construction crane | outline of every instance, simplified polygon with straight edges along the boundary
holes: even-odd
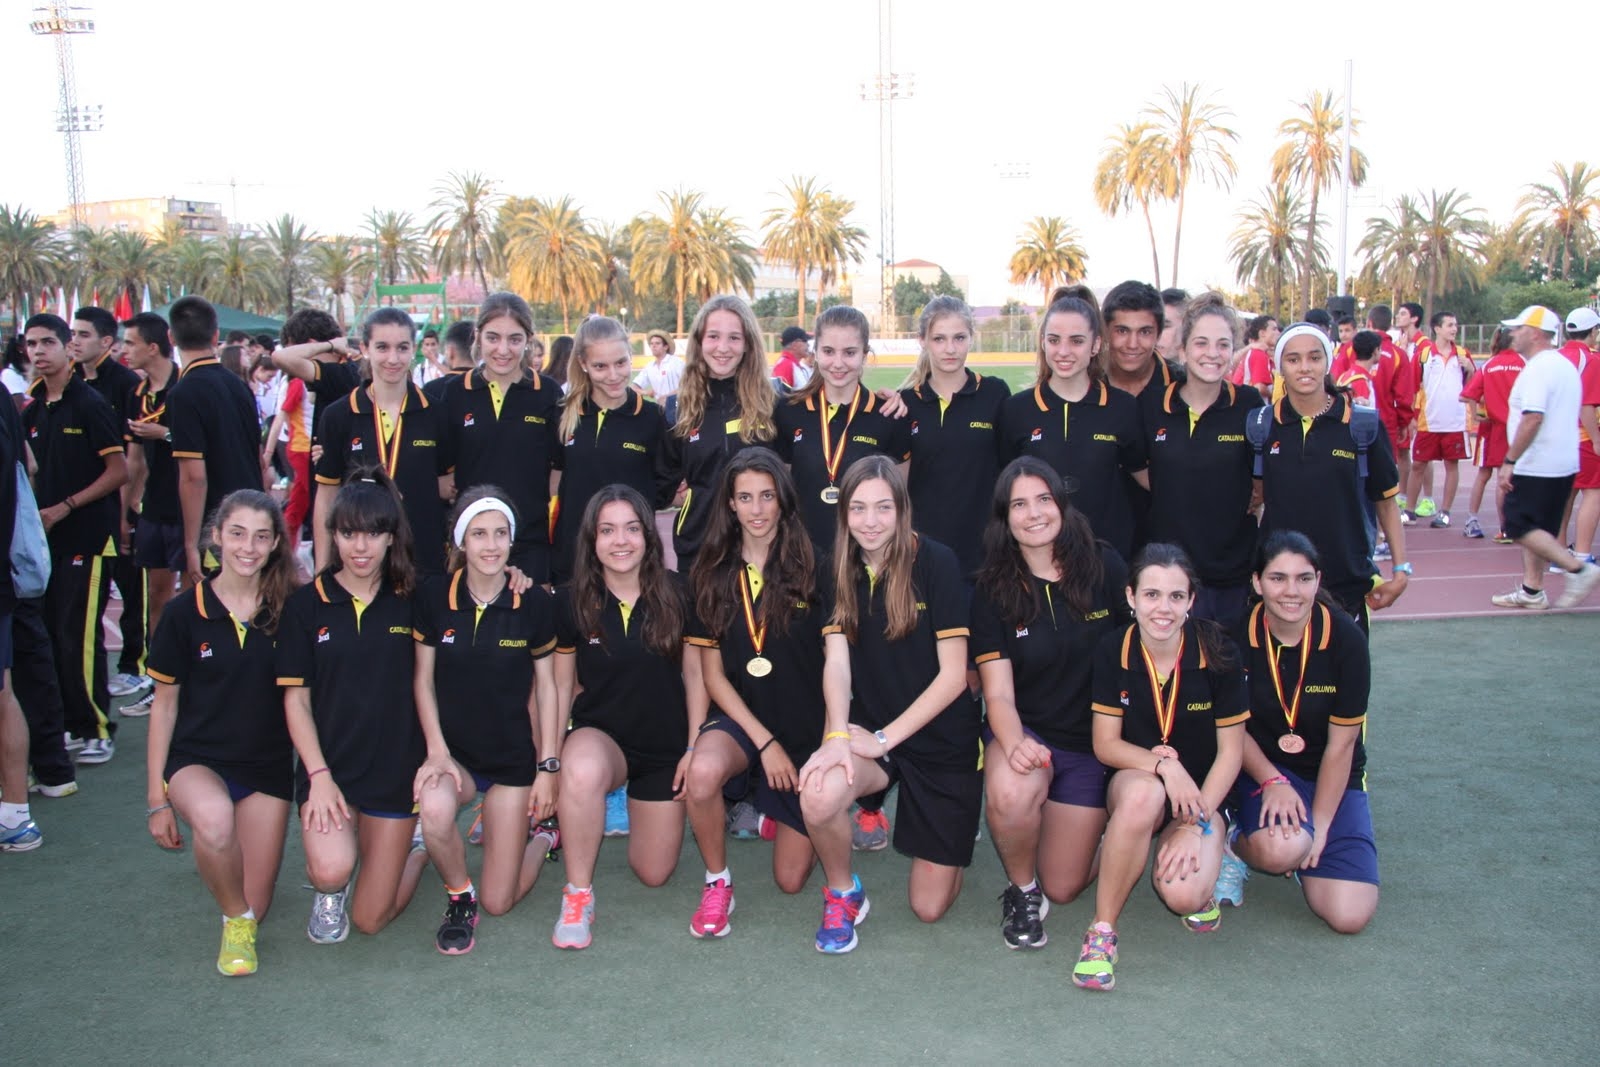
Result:
[[[77,103],[71,37],[93,33],[95,27],[88,8],[57,2],[33,8],[35,19],[29,24],[34,35],[49,36],[54,40],[58,70],[58,106],[56,130],[64,135],[64,142],[72,224],[74,231],[83,225],[82,206],[85,200],[83,163],[79,134],[103,128],[103,107],[99,105],[81,106]]]

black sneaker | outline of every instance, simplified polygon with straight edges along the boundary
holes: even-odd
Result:
[[[443,921],[436,936],[436,945],[440,953],[454,955],[469,953],[475,945],[475,930],[478,920],[478,906],[474,895],[469,892],[450,897]]]
[[[1001,897],[1003,913],[1002,933],[1007,944],[1011,949],[1026,948],[1042,948],[1048,941],[1042,920],[1048,914],[1049,903],[1039,888],[1028,892],[1013,884],[1007,886]]]

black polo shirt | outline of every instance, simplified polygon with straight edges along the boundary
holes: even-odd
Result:
[[[857,637],[850,650],[853,695],[851,720],[874,732],[899,716],[931,685],[939,672],[938,642],[970,636],[970,601],[955,555],[949,548],[925,536],[918,536],[912,578],[918,608],[915,629],[903,638],[890,642],[885,633],[888,621],[881,584],[871,580],[864,567],[856,578],[856,600],[859,611]],[[897,744],[891,756],[929,765],[969,771],[977,766],[980,704],[964,686],[956,699],[913,735]],[[840,633],[838,626],[828,625],[823,633]]]
[[[1204,586],[1236,586],[1247,582],[1250,573],[1257,522],[1249,510],[1252,488],[1252,450],[1245,436],[1245,421],[1250,411],[1264,403],[1256,390],[1224,382],[1218,399],[1196,417],[1183,399],[1177,382],[1154,394],[1144,393],[1143,428],[1151,487],[1149,541],[1180,544],[1194,563]]]
[[[24,428],[38,466],[34,484],[36,500],[41,509],[60,504],[69,496],[81,492],[105,473],[107,456],[124,454],[123,432],[117,415],[101,396],[75,374],[68,377],[60,399],[48,402],[46,381],[39,379],[28,390],[34,401],[22,413]],[[115,491],[74,508],[47,532],[53,555],[115,555],[115,536],[119,526],[119,494]]]
[[[1011,391],[1003,380],[995,377],[986,378],[968,369],[966,384],[945,402],[928,383],[899,392],[906,406],[911,460],[908,484],[914,527],[953,549],[968,579],[983,563],[982,534],[992,509],[993,492],[1002,460],[1000,431],[1004,407]]]
[[[479,608],[466,586],[464,572],[427,579],[417,594],[415,639],[435,649],[434,685],[440,725],[452,756],[472,771],[503,784],[519,786],[532,784],[536,758],[536,728],[528,710],[535,676],[534,661],[554,652],[554,598],[537,585],[519,596],[506,586],[492,602]]]
[[[601,489],[610,484],[624,484],[638,491],[653,508],[670,503],[677,484],[668,473],[664,441],[668,429],[662,409],[629,388],[620,407],[602,410],[585,397],[577,425],[554,455],[556,468],[562,470],[554,541],[553,578],[559,582],[571,575],[577,533],[588,501]]]
[[[1378,502],[1398,494],[1398,474],[1386,434],[1379,433],[1367,453],[1368,474],[1364,486],[1359,476],[1357,446],[1350,430],[1350,409],[1344,395],[1336,395],[1328,411],[1307,420],[1297,414],[1286,398],[1273,405],[1273,417],[1260,459],[1264,509],[1259,535],[1263,539],[1275,529],[1294,529],[1311,538],[1322,558],[1323,587],[1342,602],[1359,603],[1378,571],[1372,561],[1365,515],[1366,501]]]
[[[433,404],[442,404],[447,390],[452,381],[469,373],[470,370],[447,369],[444,374],[425,383],[421,388],[422,394]]]
[[[136,372],[114,359],[107,353],[94,364],[95,377],[89,378],[84,364],[75,362],[75,373],[89,385],[119,414],[129,411],[135,389],[145,380]]]
[[[1144,660],[1138,625],[1131,624],[1102,638],[1095,657],[1093,688],[1093,712],[1121,718],[1122,740],[1150,749],[1165,743],[1177,750],[1181,764],[1198,786],[1202,784],[1217,755],[1216,730],[1245,722],[1250,717],[1247,680],[1238,665],[1224,673],[1210,669],[1192,620],[1184,626],[1184,643],[1176,673],[1178,687],[1176,710],[1169,737],[1163,742],[1150,674]],[[1172,699],[1170,675],[1162,691],[1162,700]]]
[[[1083,400],[1069,403],[1043,383],[1009,398],[1004,409],[1002,434],[1006,461],[1024,455],[1039,457],[1069,481],[1072,504],[1086,516],[1096,536],[1110,543],[1125,558],[1130,558],[1134,536],[1133,514],[1127,489],[1128,475],[1147,466],[1137,402],[1129,394],[1094,381]]]
[[[181,524],[182,518],[178,487],[178,469],[171,442],[159,438],[149,439],[136,437],[131,432],[124,435],[128,445],[142,448],[147,474],[140,507],[143,516],[152,521],[165,524]],[[157,392],[149,379],[140,379],[129,402],[125,416],[131,421],[151,423],[170,429],[170,418],[165,404],[178,378],[178,367],[174,363],[166,387]]]
[[[170,600],[150,643],[147,673],[158,682],[179,686],[178,705],[168,757],[168,765],[198,762],[244,783],[276,781],[279,796],[289,796],[293,755],[284,712],[283,696],[276,683],[275,637],[261,629],[263,617],[243,622],[235,619],[215,593],[210,579]]]
[[[1103,636],[1126,625],[1129,614],[1126,600],[1127,566],[1115,550],[1101,543],[1100,550],[1103,578],[1087,613],[1073,613],[1066,604],[1059,583],[1032,577],[1038,608],[1034,617],[1021,626],[1002,618],[990,590],[980,584],[974,592],[973,634],[969,649],[976,664],[1005,660],[1011,665],[1015,706],[1022,724],[1053,747],[1081,753],[1092,753],[1092,685],[1094,654]]]
[[[322,425],[321,440],[323,451],[314,476],[319,484],[339,486],[350,469],[363,465],[384,466],[396,483],[414,540],[416,569],[423,574],[443,574],[446,555],[446,506],[439,493],[439,479],[446,471],[440,440],[444,431],[442,409],[431,403],[409,382],[398,422],[387,439],[382,435],[382,421],[376,414],[369,386],[356,389],[332,405]],[[399,436],[398,453],[393,438]]]
[[[679,761],[688,744],[688,713],[680,655],[662,656],[645,646],[642,635],[649,610],[641,603],[634,604],[625,622],[618,599],[607,590],[600,616],[600,633],[578,633],[573,613],[570,585],[556,590],[556,653],[575,656],[576,680],[581,689],[573,703],[570,718],[571,728],[592,727],[602,730],[615,741],[631,764],[659,765]],[[685,597],[685,619],[689,614]]]
[[[688,572],[687,562],[699,551],[718,501],[717,496],[722,472],[729,458],[744,447],[759,445],[776,449],[775,441],[743,436],[742,409],[738,399],[736,378],[710,380],[707,401],[700,424],[693,427],[681,426],[670,428],[665,437],[666,466],[674,481],[686,482],[687,491],[674,522],[674,543],[680,572]]]
[[[327,412],[333,410],[339,400],[360,387],[362,379],[359,363],[355,360],[341,360],[337,362],[327,362],[312,358],[313,377],[304,384],[313,399],[311,438],[313,444],[320,443],[322,424]]]
[[[774,448],[790,465],[800,498],[802,516],[813,543],[825,553],[834,552],[838,504],[821,500],[821,494],[829,485],[838,485],[853,462],[870,455],[887,455],[896,462],[903,462],[910,454],[910,425],[906,419],[890,419],[882,414],[875,394],[858,384],[856,398],[849,404],[829,405],[821,392],[780,404],[775,412],[778,429]],[[835,446],[842,442],[846,450],[837,467],[836,480],[829,477],[823,455],[822,416],[824,408],[828,414],[828,433]]]
[[[1366,723],[1371,672],[1368,642],[1358,625],[1343,612],[1331,610],[1319,602],[1312,611],[1309,647],[1294,733],[1305,740],[1304,751],[1286,754],[1279,746],[1279,739],[1290,731],[1282,700],[1293,702],[1297,680],[1301,680],[1301,646],[1281,646],[1270,634],[1263,605],[1254,605],[1238,638],[1249,678],[1251,715],[1247,728],[1267,758],[1309,782],[1317,780],[1331,725],[1362,726]],[[1365,790],[1366,755],[1363,729],[1357,734],[1347,789]],[[1277,653],[1278,686],[1274,686],[1271,646]]]
[[[490,384],[481,369],[452,380],[445,392],[444,468],[454,471],[456,487],[462,492],[479,485],[492,484],[507,492],[518,513],[515,549],[549,544],[549,473],[553,466],[561,398],[560,386],[536,372],[525,372],[506,392],[497,410]]]
[[[692,621],[687,643],[719,652],[724,674],[754,716],[771,732],[795,766],[800,767],[819,746],[826,722],[822,683],[824,648],[822,633],[830,612],[823,596],[815,590],[810,597],[795,604],[786,630],[767,629],[760,654],[771,663],[771,672],[761,678],[750,675],[746,665],[758,654],[740,603],[726,631],[719,634],[697,617]],[[758,626],[769,587],[762,582],[751,604]],[[826,556],[818,560],[816,575],[825,584],[828,565]]]
[[[351,805],[389,813],[413,812],[413,778],[427,753],[415,710],[413,692],[414,661],[413,602],[380,585],[376,598],[358,613],[356,601],[331,573],[324,573],[289,597],[279,628],[276,670],[279,687],[308,687],[319,743],[334,782]],[[297,772],[296,799],[303,801],[308,794],[307,767],[302,763]]]
[[[166,406],[173,437],[172,454],[175,459],[203,459],[207,478],[206,513],[208,517],[225,496],[238,489],[262,490],[262,474],[260,465],[261,431],[253,394],[240,378],[222,366],[213,355],[190,361],[168,391]]]

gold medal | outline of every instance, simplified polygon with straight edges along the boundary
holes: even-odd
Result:
[[[840,490],[836,486],[830,485],[821,490],[819,494],[821,501],[830,505],[837,505],[841,496]]]
[[[743,612],[748,632],[755,655],[746,662],[746,671],[751,677],[764,678],[773,671],[773,662],[762,654],[767,630],[764,622],[758,626],[756,622],[750,578],[746,568],[741,567],[738,575]]]
[[[846,450],[850,426],[861,405],[863,389],[859,385],[847,411],[845,424],[836,444],[830,434],[830,419],[825,396],[819,394],[817,399],[820,419],[821,443],[825,470],[830,484],[821,490],[820,498],[825,504],[838,505],[841,493],[834,484],[837,480]]]
[[[773,668],[772,661],[759,654],[747,661],[746,670],[749,675],[756,678],[763,678],[770,674]]]
[[[1171,686],[1170,699],[1164,699],[1164,689],[1154,662],[1147,649],[1141,645],[1141,654],[1145,665],[1154,703],[1160,735],[1160,745],[1152,750],[1156,754],[1171,758],[1177,758],[1176,750],[1168,744],[1175,725],[1180,686],[1182,656],[1187,636],[1180,636],[1178,652],[1169,681]]]

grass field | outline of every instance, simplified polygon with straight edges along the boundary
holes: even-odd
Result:
[[[987,366],[979,369],[980,374],[996,376],[1006,380],[1013,393],[1031,385],[1035,379],[1035,366],[1030,359],[1026,364],[1014,364]],[[864,383],[874,391],[883,388],[898,388],[911,368],[905,367],[869,366],[864,376]]]
[[[1116,993],[1078,992],[1067,978],[1092,907],[1086,898],[1050,914],[1050,945],[1036,952],[1008,952],[997,930],[1003,878],[985,834],[958,905],[936,926],[918,924],[904,902],[907,861],[891,851],[861,857],[859,869],[874,903],[855,954],[834,959],[814,952],[819,877],[796,899],[771,886],[762,843],[731,845],[739,902],[728,939],[699,943],[686,933],[702,870],[691,842],[667,887],[645,891],[628,874],[621,842],[601,850],[594,947],[562,953],[548,943],[562,879],[557,865],[510,916],[484,919],[473,954],[447,959],[431,947],[443,897],[431,873],[414,905],[380,936],[319,948],[303,936],[309,902],[294,836],[260,940],[262,971],[251,979],[221,979],[213,968],[220,924],[188,856],[161,854],[143,829],[143,720],[125,721],[113,764],[82,769],[79,796],[33,804],[47,844],[35,853],[0,856],[1,1063],[456,1063],[951,1062],[974,1063],[1592,1063],[1599,1034],[1590,813],[1600,792],[1593,720],[1593,624],[1573,617],[1387,624],[1375,653],[1370,779],[1385,887],[1375,923],[1359,937],[1334,936],[1306,912],[1293,882],[1257,876],[1215,936],[1189,935],[1142,884],[1123,919]]]

